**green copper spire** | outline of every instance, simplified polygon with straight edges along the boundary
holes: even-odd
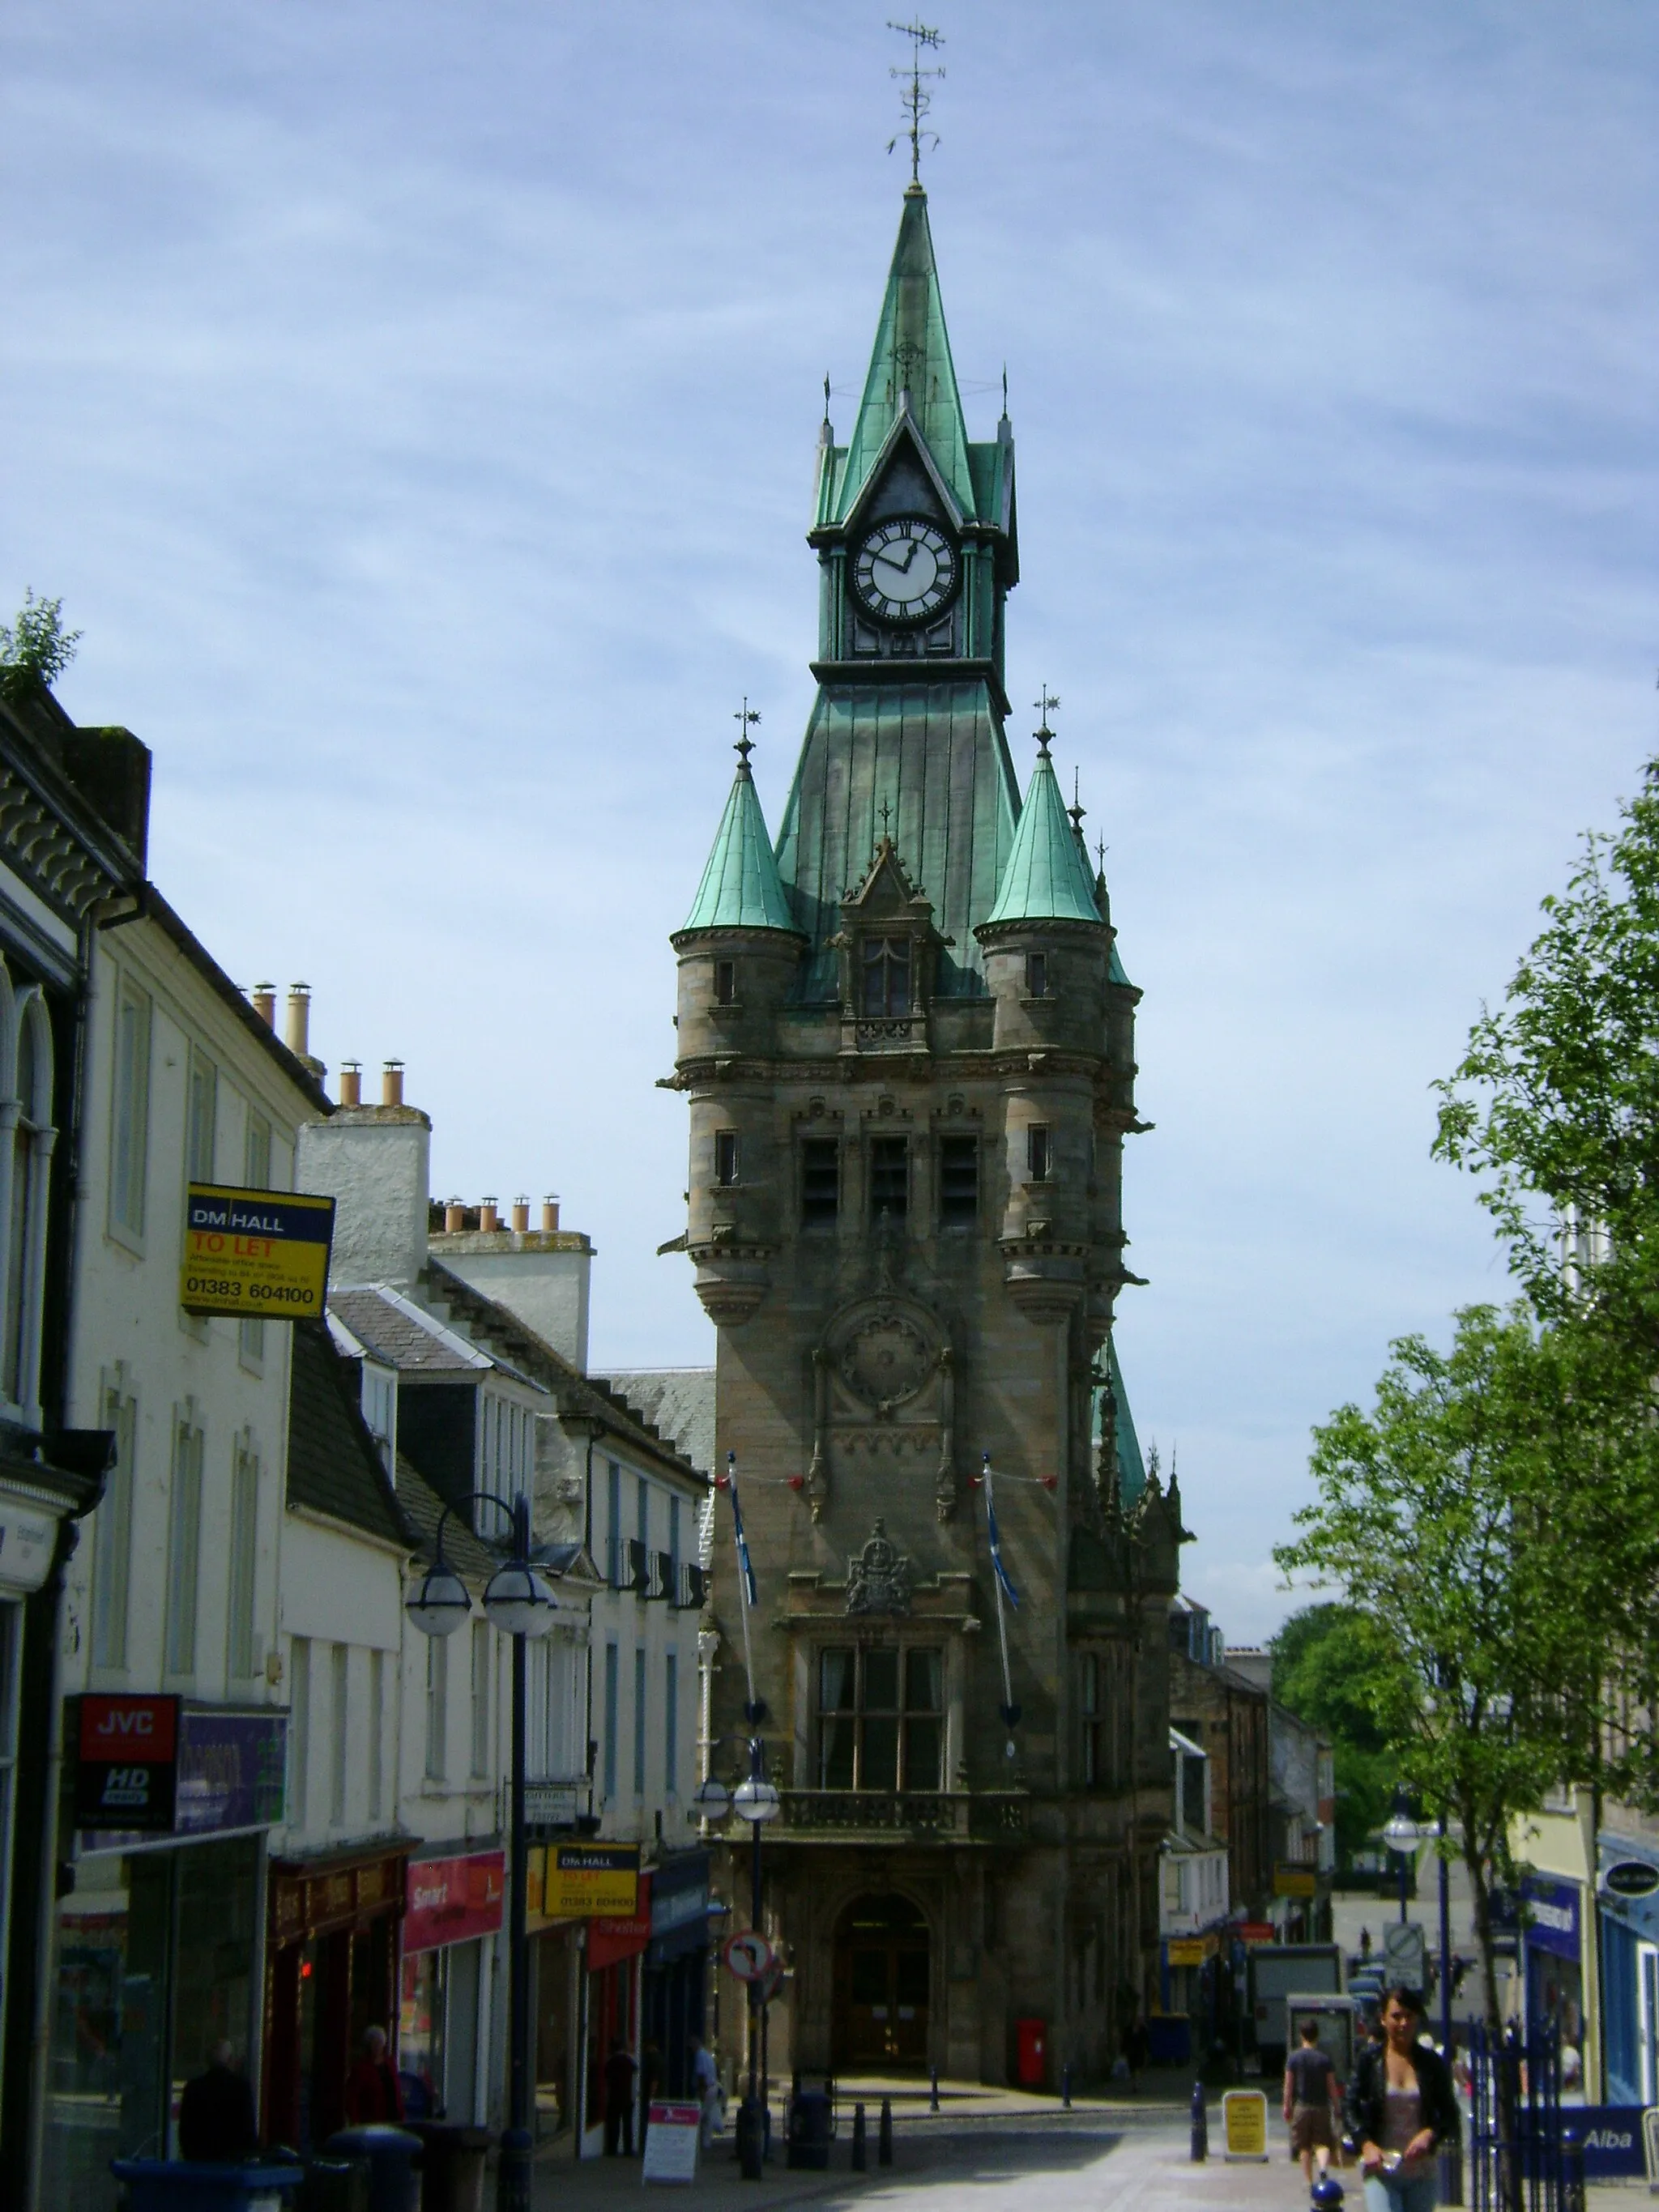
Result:
[[[778,869],[748,762],[750,744],[746,733],[739,742],[740,763],[685,930],[757,928],[799,933]]]
[[[1101,915],[1079,836],[1068,817],[1048,748],[1048,731],[1039,731],[1040,750],[1016,830],[1013,845],[1000,878],[997,899],[981,927],[1015,921],[1055,920],[1100,922]]]
[[[843,520],[852,509],[904,409],[919,431],[940,477],[965,518],[976,514],[977,507],[967,434],[942,306],[924,191],[913,182],[905,195],[899,231],[857,421],[833,496],[833,514],[823,520]]]

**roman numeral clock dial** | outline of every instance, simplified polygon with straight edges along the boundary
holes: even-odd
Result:
[[[889,622],[913,623],[928,618],[945,605],[956,588],[958,567],[956,551],[944,533],[927,520],[896,516],[876,525],[860,542],[853,562],[853,582],[859,599],[870,613]]]

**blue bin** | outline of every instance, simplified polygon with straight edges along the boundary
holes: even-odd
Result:
[[[792,2097],[788,2107],[786,2164],[790,2168],[823,2171],[829,2167],[833,2127],[833,2106],[830,2096],[822,2091],[801,2091]]]
[[[127,2212],[279,2212],[287,2195],[297,2191],[305,2180],[304,2168],[295,2164],[237,2163],[130,2159],[112,2160],[111,2172],[125,2185]]]
[[[377,2124],[345,2129],[331,2136],[324,2148],[328,2157],[366,2160],[369,2168],[368,2212],[420,2212],[422,2187],[419,2163],[422,2145],[420,2137],[396,2125]]]

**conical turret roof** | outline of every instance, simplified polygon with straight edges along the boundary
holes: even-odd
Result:
[[[741,759],[694,904],[683,929],[775,929],[799,933],[775,860],[745,752]]]
[[[904,408],[927,447],[936,468],[965,516],[977,511],[965,422],[944,315],[924,191],[914,183],[906,191],[899,229],[860,410],[837,488],[836,513],[842,519],[852,510]]]
[[[1094,885],[1073,825],[1067,814],[1048,752],[1045,732],[1018,821],[1012,846],[1000,878],[996,901],[981,927],[1024,921],[1051,920],[1101,922]]]

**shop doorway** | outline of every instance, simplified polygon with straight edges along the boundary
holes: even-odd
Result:
[[[846,1908],[838,1924],[835,1948],[834,2063],[837,2071],[861,2069],[921,2069],[927,2063],[931,1979],[930,1941],[925,1917],[911,1900],[896,1893],[860,1896]]]

